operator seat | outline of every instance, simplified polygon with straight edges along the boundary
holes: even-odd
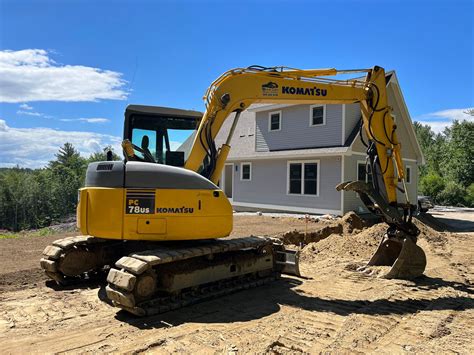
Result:
[[[141,147],[145,153],[151,155],[149,156],[153,156],[149,150],[148,148],[149,146],[149,137],[146,135],[142,136]]]

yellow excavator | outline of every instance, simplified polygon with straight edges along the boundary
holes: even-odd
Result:
[[[261,237],[228,238],[232,230],[233,210],[227,198],[217,185],[230,148],[230,142],[241,112],[254,103],[307,104],[315,103],[338,104],[360,103],[362,118],[361,132],[367,136],[367,163],[373,176],[371,183],[359,181],[339,183],[337,190],[356,191],[368,209],[382,218],[388,225],[387,232],[368,265],[387,265],[392,267],[385,277],[410,279],[422,275],[426,265],[426,255],[416,243],[419,231],[411,220],[417,206],[410,203],[405,184],[405,175],[396,128],[387,100],[385,70],[377,66],[370,69],[343,70],[329,69],[303,70],[282,67],[252,67],[229,70],[212,83],[205,95],[206,113],[176,109],[130,106],[126,109],[123,147],[125,160],[92,163],[88,166],[84,188],[80,189],[76,220],[83,236],[60,239],[46,248],[40,264],[49,277],[61,284],[74,283],[108,270],[106,293],[115,305],[137,315],[150,315],[182,307],[206,299],[269,282],[282,273],[299,275],[298,251],[286,249],[279,240]],[[180,148],[173,150],[170,132],[192,130],[193,134]],[[215,139],[225,119],[233,119],[226,143],[216,148]],[[365,79],[335,79],[338,74],[356,74],[365,73]],[[397,202],[397,189],[404,192],[405,201]]]

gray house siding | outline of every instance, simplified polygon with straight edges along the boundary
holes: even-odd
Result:
[[[256,113],[256,151],[260,152],[277,150],[307,148],[315,147],[336,146],[341,145],[342,133],[342,105],[329,105],[325,105],[326,117],[325,125],[310,126],[310,105],[298,105],[286,107],[276,110],[261,111]],[[281,111],[281,129],[277,131],[269,131],[269,113],[274,111]]]
[[[360,103],[355,103],[357,104],[349,104],[345,105],[345,113],[344,136],[344,140],[342,141],[342,145],[347,140],[351,133],[354,128],[359,121],[361,117]]]
[[[233,185],[234,189],[233,194],[233,205],[239,208],[239,203],[248,204],[258,204],[257,208],[265,208],[266,204],[268,209],[278,209],[273,206],[291,206],[296,208],[307,209],[313,210],[314,213],[340,213],[341,207],[341,194],[335,190],[335,186],[341,181],[341,156],[333,157],[316,157],[309,159],[285,159],[255,160],[251,161],[252,165],[251,181],[241,181],[240,176],[241,162],[248,162],[244,160],[232,162],[239,168],[233,168]],[[293,195],[287,194],[287,188],[288,162],[297,160],[299,162],[307,162],[319,160],[319,196],[301,195]]]
[[[357,181],[357,161],[366,159],[364,158],[366,157],[359,155],[344,156],[344,181]],[[367,211],[362,207],[363,205],[360,199],[356,193],[352,191],[342,191],[344,203],[343,209],[344,209],[343,213],[350,211],[363,212]]]

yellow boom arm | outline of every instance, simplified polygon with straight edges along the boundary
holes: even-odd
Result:
[[[271,103],[304,104],[314,103],[343,104],[360,102],[363,120],[364,131],[369,139],[374,142],[386,191],[387,202],[396,204],[397,173],[400,180],[404,182],[404,169],[400,152],[400,145],[395,131],[396,127],[393,121],[387,101],[385,72],[383,68],[375,67],[371,69],[351,70],[321,69],[313,70],[302,70],[283,68],[272,68],[251,67],[231,70],[225,73],[212,83],[205,94],[206,110],[197,132],[189,157],[185,164],[185,168],[195,171],[203,169],[205,159],[207,169],[201,173],[215,183],[219,180],[230,147],[229,143],[240,113],[254,103]],[[237,112],[226,143],[218,151],[214,145],[214,140],[223,123],[232,112]],[[366,80],[336,80],[324,77],[350,73],[361,73],[366,73]]]

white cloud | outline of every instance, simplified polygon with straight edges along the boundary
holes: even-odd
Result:
[[[39,117],[43,116],[43,114],[38,112],[30,111],[18,110],[16,113],[19,115],[26,115]]]
[[[19,105],[20,109],[25,110],[33,110],[33,107],[28,105],[29,104],[23,104]]]
[[[463,121],[467,120],[472,121],[474,117],[464,113],[468,110],[473,108],[464,108],[462,109],[450,109],[438,111],[432,113],[424,114],[420,116],[414,118],[414,121],[418,121],[422,124],[431,126],[431,128],[435,133],[439,133],[443,132],[445,128],[451,125],[454,120]]]
[[[0,119],[0,166],[10,167],[18,165],[22,167],[35,168],[39,168],[45,166],[54,156],[65,142],[71,142],[75,147],[83,156],[87,156],[102,149],[109,144],[113,147],[116,153],[120,154],[121,150],[120,143],[122,142],[120,137],[92,132],[78,131],[64,131],[48,128],[19,128],[9,127],[4,120]]]
[[[77,118],[73,119],[60,119],[60,121],[67,122],[79,122],[96,123],[105,123],[110,122],[110,120],[106,118]]]
[[[7,128],[7,126],[5,120],[0,119],[0,132],[6,132]]]
[[[0,102],[15,103],[37,101],[95,101],[103,99],[121,100],[127,98],[127,93],[124,89],[125,82],[122,78],[122,74],[117,72],[79,65],[60,65],[50,58],[47,51],[40,49],[27,49],[18,51],[4,50],[0,52]]]

